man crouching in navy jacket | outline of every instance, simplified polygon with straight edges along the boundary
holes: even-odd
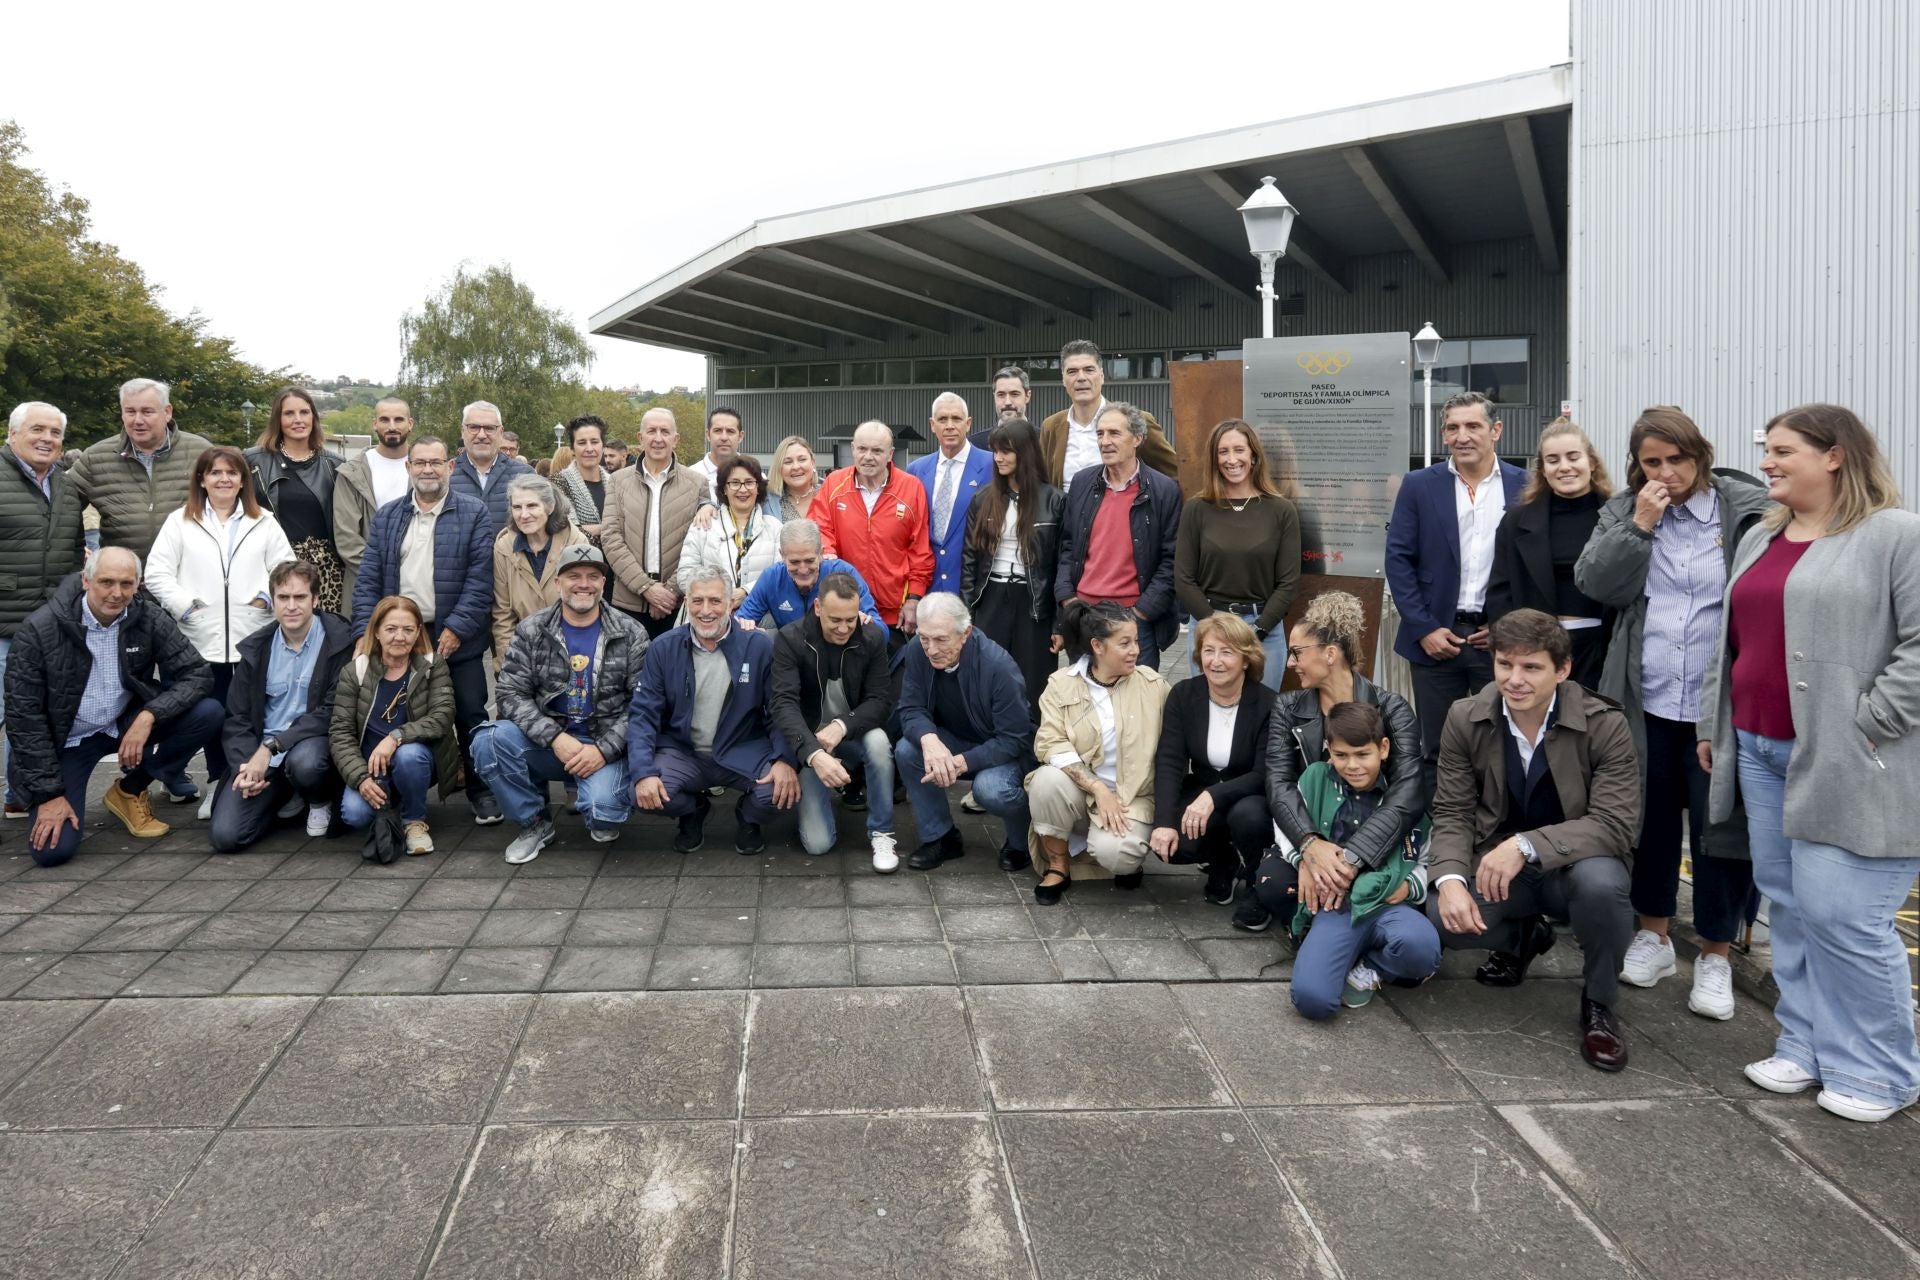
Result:
[[[708,787],[723,786],[742,792],[735,808],[737,853],[753,856],[766,848],[761,825],[775,810],[793,808],[801,793],[792,750],[771,716],[772,637],[734,625],[728,610],[732,586],[725,572],[702,569],[683,582],[689,623],[665,632],[648,648],[629,708],[628,763],[637,807],[678,817],[680,826],[672,847],[683,855],[703,847]]]

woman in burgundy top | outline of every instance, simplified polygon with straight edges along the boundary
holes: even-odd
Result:
[[[1920,873],[1915,838],[1920,829],[1920,707],[1920,516],[1899,509],[1893,480],[1868,429],[1849,409],[1816,403],[1781,414],[1767,427],[1763,471],[1778,507],[1741,542],[1729,580],[1721,645],[1703,683],[1699,751],[1701,767],[1712,770],[1709,811],[1720,820],[1733,810],[1735,777],[1747,810],[1755,882],[1769,900],[1779,1031],[1773,1056],[1745,1068],[1752,1083],[1778,1093],[1797,1093],[1820,1085],[1819,1106],[1858,1122],[1884,1120],[1920,1097],[1920,1070],[1905,944],[1894,918]]]

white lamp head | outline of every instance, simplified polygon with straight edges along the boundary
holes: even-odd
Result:
[[[1432,367],[1437,362],[1442,344],[1442,339],[1429,320],[1414,337],[1413,342],[1416,363],[1423,369]]]
[[[1262,184],[1239,209],[1245,224],[1250,251],[1257,257],[1285,255],[1297,211],[1277,189],[1273,176],[1262,177]]]

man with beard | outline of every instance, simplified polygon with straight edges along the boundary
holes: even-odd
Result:
[[[577,787],[577,803],[595,842],[614,841],[631,808],[625,768],[629,693],[649,644],[644,628],[618,610],[603,607],[603,595],[611,574],[600,549],[582,541],[560,550],[555,578],[561,598],[516,626],[497,684],[500,717],[476,731],[473,752],[477,766],[522,832],[505,850],[509,864],[530,863],[557,834],[545,802],[551,782],[571,779]]]
[[[995,418],[972,432],[968,441],[976,448],[991,451],[989,437],[995,424],[1017,418],[1030,420],[1027,412],[1032,400],[1030,377],[1024,368],[1010,365],[996,371],[991,383],[991,389],[995,412]]]
[[[418,605],[453,684],[458,735],[467,781],[467,792],[477,826],[501,822],[501,807],[471,761],[472,732],[486,720],[486,670],[481,660],[489,648],[493,590],[491,526],[483,503],[450,490],[448,446],[435,436],[413,440],[406,457],[412,485],[410,498],[379,508],[370,529],[354,596],[353,629],[356,637],[364,633],[381,598],[403,595]]]
[[[355,578],[365,553],[367,534],[377,509],[406,496],[410,486],[407,464],[407,441],[415,426],[407,402],[397,397],[386,397],[374,405],[374,446],[342,465],[335,477],[333,508],[336,550],[344,567],[342,598],[350,609],[355,591]]]

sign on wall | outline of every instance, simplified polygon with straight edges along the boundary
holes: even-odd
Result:
[[[1244,416],[1258,431],[1273,479],[1299,509],[1304,572],[1350,576],[1382,576],[1388,522],[1398,486],[1407,466],[1410,405],[1410,338],[1401,333],[1249,339],[1244,344]]]

